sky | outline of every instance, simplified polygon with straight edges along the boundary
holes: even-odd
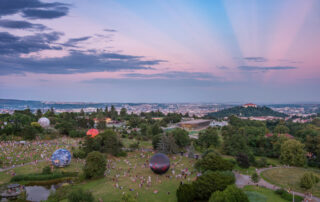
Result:
[[[201,102],[213,103],[236,102],[279,103],[320,102],[320,0],[224,0],[101,0],[0,0],[0,98],[55,101],[120,102]]]

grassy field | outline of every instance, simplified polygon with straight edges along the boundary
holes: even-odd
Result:
[[[42,160],[49,159],[54,151],[60,148],[64,148],[70,150],[72,146],[77,148],[79,139],[70,138],[66,137],[61,137],[63,138],[59,138],[52,140],[47,140],[33,141],[31,142],[26,140],[26,144],[20,144],[16,142],[4,141],[0,143],[0,160],[2,163],[2,167],[9,167],[15,165],[19,165],[25,163],[31,162],[37,160]]]
[[[78,188],[83,188],[92,192],[97,199],[101,199],[104,201],[119,201],[123,193],[129,193],[136,197],[137,196],[138,201],[176,201],[176,197],[175,193],[181,181],[186,182],[190,182],[195,179],[196,174],[195,172],[185,179],[176,178],[175,175],[180,174],[182,170],[187,168],[191,172],[193,169],[194,159],[190,159],[186,157],[182,157],[179,155],[174,155],[170,156],[171,166],[170,170],[164,175],[156,175],[150,170],[147,160],[154,154],[151,152],[143,152],[129,152],[127,157],[122,157],[118,158],[112,157],[108,157],[109,163],[115,167],[110,169],[110,173],[103,178],[96,180],[85,181],[79,184],[72,185],[71,189]],[[9,170],[10,171],[0,172],[0,184],[9,183],[13,171],[17,174],[40,173],[43,167],[52,163],[47,161],[45,162],[40,162],[37,164],[27,165]],[[73,160],[68,167],[63,168],[59,168],[59,170],[81,172],[85,161]],[[138,179],[141,177],[147,178],[150,176],[152,180],[152,185],[148,188],[145,183],[140,189],[139,185],[140,181]],[[117,183],[112,180],[114,179],[116,174],[119,174],[118,182],[119,188],[116,188],[115,184]],[[174,176],[171,172],[173,168],[176,171]],[[153,193],[156,189],[159,193]],[[168,179],[167,175],[172,176]],[[127,170],[131,168],[129,173]],[[134,182],[134,178],[137,180]]]
[[[250,202],[287,202],[286,200],[282,199],[279,195],[275,194],[273,190],[268,189],[260,187],[254,186],[245,186],[243,189],[247,195],[249,199]]]
[[[133,139],[125,138],[121,138],[122,144],[123,142],[124,147],[129,148],[130,144],[138,142],[137,140]],[[140,147],[145,148],[152,148],[152,142],[150,141],[139,141],[139,143]]]
[[[299,168],[276,168],[268,170],[267,170],[261,173],[261,176],[267,181],[273,184],[280,186],[284,188],[291,188],[295,191],[303,193],[307,191],[303,189],[299,186],[300,179],[303,175],[303,174],[307,172],[311,172],[315,174],[319,177],[320,177],[320,170],[311,169]],[[312,189],[308,190],[310,191],[316,196],[320,197],[320,182],[315,185],[314,185]]]
[[[42,169],[46,166],[51,165],[51,162],[47,161],[43,162],[40,162],[36,164],[25,165],[25,166],[14,168],[10,170],[2,172],[0,172],[0,185],[2,184],[9,183],[13,172],[16,174],[21,174],[38,173],[42,172]],[[62,171],[71,172],[75,171],[76,172],[81,172],[82,170],[82,166],[84,163],[84,161],[74,160],[73,160],[69,166],[64,168],[56,168]]]
[[[195,179],[195,173],[186,179],[177,179],[171,174],[171,169],[164,175],[155,175],[147,165],[146,169],[143,165],[146,161],[153,153],[145,153],[145,157],[141,157],[139,152],[134,152],[129,154],[128,157],[116,158],[112,160],[116,165],[116,169],[112,169],[110,174],[103,178],[98,180],[90,181],[74,186],[86,189],[91,191],[98,200],[100,198],[104,201],[119,201],[123,193],[129,193],[137,197],[138,201],[176,201],[176,197],[175,192],[179,185],[180,181],[189,182]],[[170,156],[172,168],[174,167],[176,174],[180,174],[180,170],[187,168],[192,171],[194,160],[185,157],[181,157],[177,155]],[[148,188],[145,183],[141,189],[139,186],[140,180],[133,181],[136,176],[145,178],[146,179],[150,176],[152,180],[152,185]],[[115,187],[115,183],[112,179],[117,174],[122,174],[118,179],[118,184],[122,189]],[[126,177],[124,174],[128,168],[135,166],[136,164],[136,169],[131,169],[130,173],[126,173]],[[172,178],[167,178],[166,175],[172,176]],[[157,190],[157,195],[153,192]],[[131,166],[127,163],[131,163]],[[134,191],[130,191],[131,188]]]

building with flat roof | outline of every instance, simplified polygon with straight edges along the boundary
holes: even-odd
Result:
[[[180,127],[187,130],[196,130],[203,129],[209,126],[211,121],[209,120],[199,119],[195,119],[197,120],[193,120],[181,122],[177,124]]]

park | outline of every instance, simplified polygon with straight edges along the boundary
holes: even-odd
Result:
[[[17,112],[13,115],[6,115],[1,117],[3,121],[11,120],[2,130],[0,162],[0,190],[4,198],[19,192],[14,200],[46,201],[77,201],[81,200],[92,201],[217,201],[233,201],[232,196],[239,201],[293,201],[301,201],[305,199],[312,201],[320,201],[320,172],[314,157],[309,160],[304,147],[310,151],[314,148],[309,143],[311,137],[306,136],[304,146],[298,138],[290,138],[280,135],[295,127],[285,122],[274,123],[270,128],[270,123],[238,119],[234,117],[229,117],[229,125],[221,127],[209,127],[197,132],[198,139],[189,138],[195,133],[179,128],[163,131],[161,127],[179,121],[184,118],[178,114],[161,115],[161,119],[153,120],[148,113],[141,116],[126,114],[124,109],[120,114],[106,110],[97,109],[96,113],[89,114],[79,113],[67,113],[57,114],[51,111],[38,115],[39,121],[35,123],[36,116],[28,111]],[[104,120],[105,115],[126,123],[124,127],[108,127]],[[267,129],[279,134],[271,137],[263,135]],[[317,132],[318,122],[311,127]],[[310,126],[305,126],[306,130],[310,132]],[[100,117],[94,123],[95,117]],[[15,121],[20,123],[18,128]],[[10,130],[12,135],[7,135]]]

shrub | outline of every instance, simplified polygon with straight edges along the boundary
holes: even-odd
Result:
[[[254,183],[258,183],[260,178],[260,176],[255,172],[251,175],[251,179]]]
[[[30,125],[31,126],[26,126],[23,131],[23,137],[27,140],[34,140],[36,137],[37,130],[33,127]]]
[[[74,172],[53,172],[55,173],[47,174],[38,173],[32,174],[23,174],[14,176],[11,178],[11,182],[26,181],[40,181],[56,179],[60,178],[69,177],[74,177],[78,175],[78,173]]]
[[[78,189],[73,191],[68,195],[68,201],[71,202],[93,202],[94,200],[94,198],[91,192],[85,191],[82,190],[82,189]]]
[[[233,173],[229,171],[222,172],[218,171],[212,172],[214,171],[207,171],[204,175],[200,176],[197,180],[192,183],[192,185],[195,191],[195,198],[197,199],[204,200],[208,200],[212,193],[219,190],[221,191],[225,189],[228,185],[236,183],[235,182],[235,178]]]
[[[177,190],[176,194],[178,201],[179,202],[192,202],[195,196],[194,190],[192,184],[181,184]]]
[[[73,152],[73,157],[76,158],[84,159],[87,155],[87,153],[82,149],[75,149]]]
[[[133,197],[135,196],[130,195],[132,194],[124,193],[122,196],[121,201],[124,202],[137,202],[137,200]]]
[[[267,167],[268,166],[267,159],[263,157],[261,158],[260,159],[256,161],[256,167],[260,168]]]
[[[73,130],[71,130],[69,134],[70,137],[75,138],[80,137],[84,137],[85,136],[85,132],[81,131]]]
[[[293,199],[293,198],[292,194],[288,193],[286,190],[282,189],[279,189],[274,192],[279,195],[280,195],[280,197],[288,201],[292,201]],[[294,199],[295,202],[299,202],[303,201],[303,197],[296,195],[295,194]]]
[[[118,152],[115,156],[118,157],[126,157],[127,156],[127,152],[123,151]]]
[[[248,196],[240,189],[238,188],[234,185],[229,185],[223,192],[221,191],[214,192],[211,196],[209,202],[249,202]]]
[[[102,177],[104,174],[106,167],[106,163],[105,156],[99,152],[95,151],[90,153],[89,153],[86,159],[86,161],[85,165],[83,169],[85,177],[86,179]]]
[[[249,168],[250,166],[250,164],[248,156],[245,154],[239,153],[236,157],[237,164],[242,168]]]
[[[306,173],[301,177],[300,182],[300,187],[306,189],[311,189],[313,185],[319,182],[319,178],[315,175],[312,173]]]
[[[197,161],[195,165],[195,168],[202,171],[212,170],[213,171],[217,171],[232,170],[234,166],[233,165],[230,161],[224,159],[220,156],[214,153],[209,153],[203,158]]]
[[[42,174],[51,174],[51,170],[50,166],[45,166],[42,171]]]

